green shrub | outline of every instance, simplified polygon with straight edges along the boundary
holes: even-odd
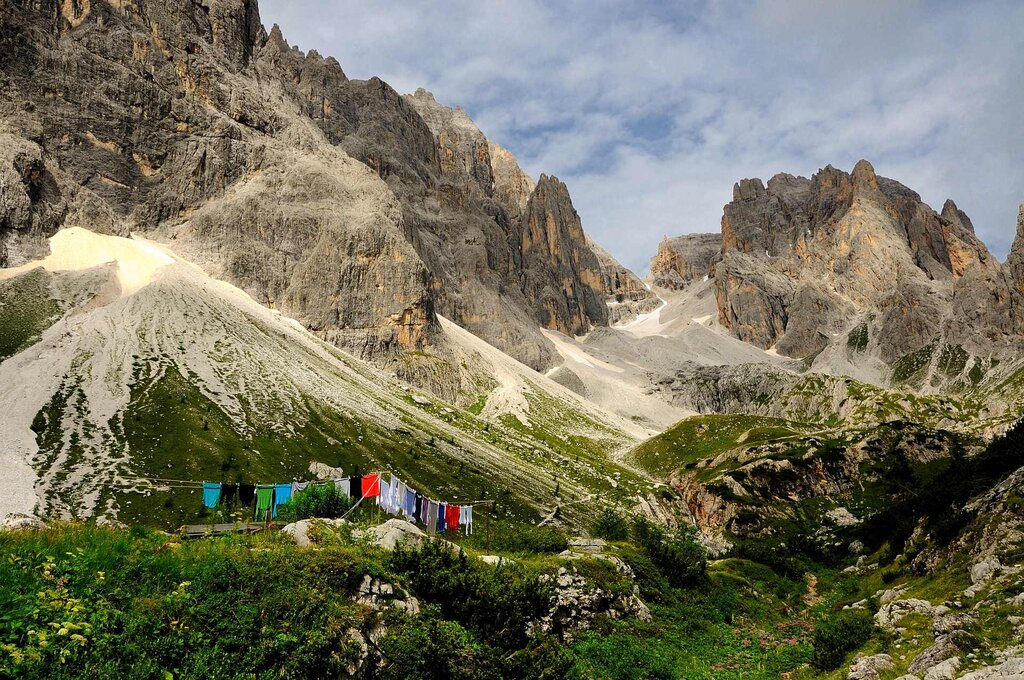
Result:
[[[289,522],[312,518],[337,518],[342,516],[350,510],[354,501],[332,484],[323,485],[312,485],[296,494],[287,502],[278,507],[278,519]]]
[[[487,644],[511,650],[527,644],[526,624],[544,614],[552,597],[549,587],[517,565],[490,566],[476,559],[469,559],[464,552],[454,550],[443,541],[431,541],[418,548],[397,548],[389,557],[389,566],[394,572],[404,575],[412,592],[419,597],[439,603],[444,616],[454,620],[478,636]]]
[[[486,680],[499,676],[494,657],[490,650],[475,642],[471,634],[456,622],[442,620],[435,608],[428,608],[421,617],[402,619],[397,628],[391,629],[379,645],[386,663],[378,676],[385,680],[432,679]]]
[[[832,613],[816,623],[813,638],[814,649],[811,664],[816,668],[827,671],[837,669],[845,660],[847,655],[861,646],[870,639],[874,631],[874,622],[870,613],[860,609],[851,609]]]
[[[701,584],[706,580],[707,562],[706,552],[696,539],[696,529],[692,527],[684,527],[669,535],[660,527],[643,518],[639,518],[634,522],[633,531],[635,541],[674,587],[688,587]]]
[[[608,540],[615,541],[623,541],[627,539],[629,535],[629,527],[628,523],[624,517],[612,508],[605,508],[598,516],[594,523],[592,530],[595,536]]]

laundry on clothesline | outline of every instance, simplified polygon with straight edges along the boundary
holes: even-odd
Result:
[[[232,507],[237,503],[242,507],[255,507],[254,516],[257,521],[264,521],[271,517],[277,517],[280,507],[311,487],[329,485],[353,499],[357,504],[364,499],[375,499],[377,506],[390,515],[403,516],[409,521],[423,526],[431,533],[463,531],[468,535],[473,533],[473,504],[456,504],[432,499],[391,474],[386,479],[383,473],[375,472],[343,478],[303,482],[295,481],[272,484],[251,484],[235,482],[198,482],[153,478],[145,480],[170,488],[185,488],[202,489],[203,508]]]

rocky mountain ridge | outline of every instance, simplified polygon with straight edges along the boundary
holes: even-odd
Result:
[[[970,218],[949,199],[939,214],[923,203],[919,195],[896,181],[877,176],[869,163],[861,160],[850,174],[828,166],[809,179],[780,173],[766,183],[750,178],[735,184],[733,200],[723,210],[720,251],[711,255],[713,236],[693,235],[664,241],[652,263],[652,278],[664,288],[677,289],[705,274],[714,280],[718,320],[733,336],[761,348],[807,362],[813,368],[852,346],[865,362],[876,360],[888,368],[878,382],[911,380],[920,389],[944,389],[944,379],[928,382],[919,367],[904,371],[909,364],[934,364],[945,352],[966,355],[949,377],[958,378],[974,369],[987,370],[990,357],[1012,355],[1022,340],[1020,265],[1024,243],[1019,234],[1007,262],[1001,265],[975,234]],[[698,256],[697,242],[708,249]]]
[[[549,368],[556,355],[536,325],[571,334],[609,323],[601,267],[586,240],[566,187],[554,177],[542,177],[535,187],[510,154],[488,141],[463,111],[442,107],[424,90],[404,98],[380,79],[350,80],[335,59],[290,47],[279,29],[264,30],[255,0],[174,1],[156,6],[136,2],[36,3],[6,0],[0,8],[2,95],[0,99],[0,264],[19,264],[45,253],[45,239],[63,227],[82,226],[122,236],[134,230],[167,242],[215,275],[238,284],[260,301],[296,318],[323,337],[366,358],[385,358],[435,346],[439,341],[436,313],[441,313],[534,368]]]

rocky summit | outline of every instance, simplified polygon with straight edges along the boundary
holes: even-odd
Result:
[[[0,677],[710,678],[1017,679],[1024,668],[1024,351],[1024,205],[1006,261],[997,260],[952,198],[935,211],[919,194],[860,160],[849,172],[826,165],[809,178],[788,174],[737,181],[719,225],[669,224],[646,272],[632,272],[611,254],[631,251],[629,228],[604,229],[599,245],[573,203],[573,182],[526,172],[509,148],[536,161],[538,143],[490,138],[444,91],[401,94],[379,78],[351,79],[336,58],[291,46],[278,26],[264,27],[256,0],[0,0],[0,612]]]

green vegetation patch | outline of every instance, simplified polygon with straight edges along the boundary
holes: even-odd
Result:
[[[936,350],[936,343],[933,342],[921,349],[904,355],[892,364],[892,381],[897,384],[903,384],[918,386],[923,382],[925,374]]]
[[[847,343],[848,349],[854,352],[864,352],[868,346],[869,338],[869,331],[867,323],[862,323],[848,334]]]
[[[40,267],[10,280],[0,281],[0,361],[4,360],[38,341],[42,333],[58,319],[61,313],[61,307],[51,294],[50,289],[51,275]]]
[[[643,469],[659,477],[665,477],[677,469],[694,465],[700,461],[713,458],[724,452],[740,447],[747,447],[773,442],[790,441],[805,435],[812,427],[776,418],[747,415],[705,415],[684,419],[664,432],[642,443],[630,452],[628,458]]]

